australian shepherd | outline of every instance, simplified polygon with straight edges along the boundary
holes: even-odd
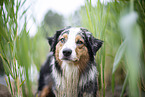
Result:
[[[42,67],[40,71],[39,83],[38,90],[38,96],[41,97],[96,97],[97,93],[97,75],[98,75],[96,67],[95,57],[96,53],[100,48],[102,45],[103,41],[100,40],[93,37],[91,33],[87,29],[79,27],[66,27],[66,28],[56,31],[56,34],[52,37],[47,38],[51,48],[51,49],[47,59],[45,63]]]

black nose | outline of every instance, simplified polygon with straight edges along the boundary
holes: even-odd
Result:
[[[70,56],[72,52],[72,50],[67,48],[66,47],[63,51],[63,55],[66,57]]]

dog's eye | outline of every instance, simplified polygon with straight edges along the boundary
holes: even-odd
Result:
[[[75,43],[80,45],[83,44],[83,42],[79,40]]]
[[[62,41],[60,42],[63,43],[65,42],[65,38],[62,38],[58,41]]]

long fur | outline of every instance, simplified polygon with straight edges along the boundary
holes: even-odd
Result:
[[[96,97],[97,93],[97,75],[98,75],[96,67],[95,58],[96,53],[100,48],[102,45],[103,41],[100,40],[93,37],[91,33],[87,29],[83,28],[76,28],[79,29],[79,33],[84,40],[84,44],[87,49],[88,53],[88,60],[85,66],[80,66],[77,64],[76,66],[74,62],[69,62],[61,60],[58,60],[56,57],[56,45],[57,45],[59,41],[59,37],[61,36],[62,32],[67,31],[73,30],[74,31],[78,31],[73,29],[76,29],[70,26],[63,29],[56,31],[56,33],[53,37],[49,37],[48,40],[49,43],[51,47],[51,49],[47,59],[45,63],[42,67],[40,71],[39,83],[38,90],[38,96],[43,97],[86,97]],[[80,64],[83,64],[83,62],[81,63],[80,61]],[[83,67],[82,68],[82,69],[79,68]]]

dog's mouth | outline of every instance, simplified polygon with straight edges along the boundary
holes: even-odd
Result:
[[[64,60],[71,61],[71,59],[67,57],[64,57],[60,60]]]
[[[68,57],[64,57],[60,59],[63,61],[67,61],[76,62],[80,60],[77,58],[71,59],[73,58]]]

